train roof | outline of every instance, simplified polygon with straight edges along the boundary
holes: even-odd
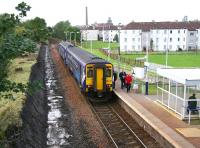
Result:
[[[67,50],[74,55],[75,58],[81,62],[85,64],[94,63],[111,63],[101,58],[86,51],[79,48],[68,42],[66,42],[62,44],[66,47],[67,47]]]

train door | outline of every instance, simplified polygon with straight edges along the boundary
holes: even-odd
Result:
[[[103,89],[103,68],[96,68],[96,88],[98,91],[102,91]]]

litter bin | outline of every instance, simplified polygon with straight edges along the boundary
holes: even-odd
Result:
[[[139,85],[138,87],[138,82],[136,80],[133,84],[133,89],[134,93],[138,93]]]

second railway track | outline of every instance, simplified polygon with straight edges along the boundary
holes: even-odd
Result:
[[[133,119],[128,121],[127,122],[127,117],[124,117],[124,113],[122,113],[122,117],[115,108],[116,108],[116,103],[110,103],[112,102],[108,103],[91,103],[92,110],[93,110],[101,124],[102,124],[105,130],[113,143],[114,143],[115,147],[132,147],[136,148],[145,147],[160,147],[160,145],[137,124]]]

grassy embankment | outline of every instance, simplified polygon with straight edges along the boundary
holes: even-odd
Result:
[[[13,99],[8,99],[1,97],[0,98],[0,138],[1,140],[4,136],[4,134],[9,125],[12,125],[21,126],[22,123],[20,115],[21,110],[25,101],[25,94],[23,93],[18,93],[10,92],[12,93],[14,98]],[[36,61],[36,57],[35,55],[31,55],[27,57],[20,57],[13,60],[9,68],[9,75],[8,79],[14,82],[26,84],[28,82],[30,73],[31,71],[31,67]],[[18,71],[14,70],[17,68],[22,68],[22,71]]]
[[[92,47],[93,49],[108,48],[109,46],[109,42],[96,41],[92,41]],[[111,51],[113,49],[117,49],[119,47],[119,43],[113,42],[110,43]],[[85,42],[87,41],[83,42],[83,47],[90,49],[91,45],[91,42],[89,41]]]

